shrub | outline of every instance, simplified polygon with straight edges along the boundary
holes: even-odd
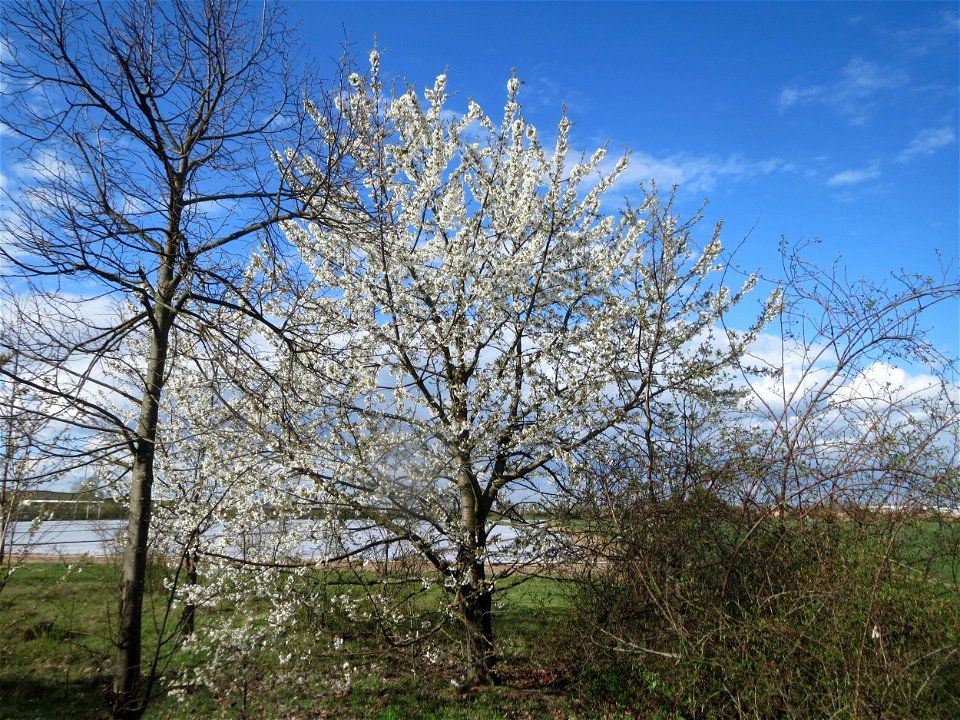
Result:
[[[909,560],[926,555],[915,546],[930,533],[915,532],[918,520],[867,514],[854,520],[826,513],[783,519],[735,509],[705,495],[690,499],[637,505],[621,515],[619,525],[605,529],[610,539],[601,562],[585,568],[572,600],[577,614],[569,641],[581,691],[593,696],[633,702],[650,712],[663,711],[685,717],[911,717],[960,717],[960,601],[953,586]]]

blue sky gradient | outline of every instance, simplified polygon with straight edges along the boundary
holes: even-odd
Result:
[[[680,206],[690,212],[708,198],[707,221],[725,220],[724,239],[729,246],[745,241],[737,257],[741,265],[775,275],[779,269],[777,250],[781,237],[792,243],[820,240],[813,252],[823,265],[840,256],[851,278],[866,277],[878,282],[900,270],[935,275],[940,251],[948,263],[960,256],[960,163],[957,144],[960,53],[957,3],[581,2],[287,2],[286,6],[321,75],[329,76],[344,45],[361,66],[376,37],[385,75],[422,87],[446,70],[452,109],[464,109],[470,97],[495,116],[505,97],[505,83],[513,69],[524,84],[520,97],[527,115],[545,135],[556,123],[564,105],[574,123],[573,142],[585,152],[607,142],[614,154],[629,148],[634,153],[628,180],[616,192],[636,198],[636,183],[655,179],[661,188],[680,183]],[[940,348],[956,354],[960,340],[960,308],[955,302],[929,315]]]

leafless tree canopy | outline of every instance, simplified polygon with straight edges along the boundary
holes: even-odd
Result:
[[[54,412],[80,428],[114,432],[108,449],[121,450],[130,473],[130,517],[121,612],[115,711],[134,713],[140,661],[139,618],[150,511],[159,402],[175,351],[171,346],[175,326],[201,333],[204,307],[237,303],[242,260],[252,244],[269,242],[271,229],[281,220],[301,215],[306,191],[291,172],[277,172],[287,148],[298,149],[311,139],[301,135],[304,92],[315,99],[321,93],[290,72],[291,39],[275,4],[252,5],[236,0],[182,0],[109,3],[48,2],[6,2],[2,8],[6,39],[3,121],[20,139],[15,149],[23,185],[6,191],[1,256],[8,276],[37,307],[23,318],[16,349],[4,341],[0,353],[19,353],[26,362],[0,367],[3,376],[47,395]],[[310,185],[313,198],[330,188],[314,176]]]

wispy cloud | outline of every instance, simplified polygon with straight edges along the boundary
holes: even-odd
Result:
[[[664,186],[678,185],[686,192],[711,192],[722,182],[743,182],[762,176],[795,170],[792,165],[778,158],[752,160],[736,154],[725,157],[701,157],[684,154],[675,154],[660,158],[646,153],[632,153],[629,167],[619,181],[617,185],[634,184],[653,180]]]
[[[544,69],[534,65],[532,78],[528,81],[521,79],[523,83],[522,100],[526,107],[556,113],[561,107],[565,107],[575,114],[582,113],[590,109],[592,103],[586,95],[567,86],[564,82],[556,80],[541,71]]]
[[[0,61],[5,66],[13,60],[15,55],[12,51],[7,38],[3,36],[0,36]],[[7,73],[3,73],[0,77],[0,92],[7,92]]]
[[[843,68],[838,79],[829,84],[791,85],[782,89],[778,101],[778,106],[781,113],[798,106],[820,104],[831,107],[852,125],[861,126],[869,123],[878,100],[883,94],[905,86],[909,80],[907,73],[898,68],[866,60],[860,57],[854,57]]]
[[[796,105],[801,105],[821,100],[827,92],[827,87],[815,86],[800,87],[790,86],[784,88],[781,92],[778,103],[779,110],[782,113]]]
[[[838,187],[849,186],[857,184],[880,177],[881,172],[878,166],[873,165],[866,168],[844,170],[835,174],[827,180],[827,185],[833,187]]]
[[[43,149],[35,152],[29,157],[13,165],[14,174],[21,179],[31,181],[35,180],[50,181],[74,175],[78,171],[65,158],[49,150]]]
[[[952,145],[956,139],[956,134],[952,126],[922,129],[899,154],[897,158],[897,162],[906,163],[918,158],[932,155],[941,149]]]
[[[919,158],[931,155],[942,149],[956,143],[956,133],[952,127],[946,126],[937,128],[929,128],[919,131],[910,142],[894,159],[899,163],[907,163]],[[862,184],[881,177],[883,174],[882,163],[874,162],[865,167],[857,167],[844,169],[831,175],[826,182],[828,187],[845,188]]]
[[[881,35],[895,43],[905,55],[912,58],[925,56],[948,43],[955,43],[958,31],[960,31],[960,15],[954,8],[945,8],[933,16],[928,23],[919,26],[887,28],[881,31]]]

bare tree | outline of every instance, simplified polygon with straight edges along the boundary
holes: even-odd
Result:
[[[824,504],[864,506],[957,503],[944,473],[955,466],[955,444],[946,439],[956,433],[957,361],[932,343],[925,325],[930,307],[960,300],[960,287],[955,268],[945,268],[939,279],[900,272],[882,284],[849,280],[841,267],[823,268],[805,259],[802,248],[784,249],[783,282],[787,299],[779,319],[779,335],[772,352],[757,349],[753,364],[773,370],[763,378],[746,375],[764,436],[753,454],[755,467],[763,469],[761,482],[748,488],[751,497],[767,507],[776,508],[779,516]],[[911,384],[903,367],[912,368],[917,377]]]
[[[215,331],[203,318],[205,307],[246,303],[229,289],[242,279],[242,257],[254,242],[269,242],[274,224],[321,208],[329,184],[311,178],[309,203],[294,173],[276,171],[286,156],[271,149],[303,146],[301,91],[289,67],[291,39],[276,4],[251,5],[238,0],[181,0],[110,3],[76,3],[48,0],[3,3],[5,37],[3,122],[19,135],[19,185],[7,190],[2,257],[12,280],[38,303],[21,354],[29,363],[0,368],[1,375],[47,397],[49,409],[76,427],[105,436],[96,451],[120,459],[129,477],[129,518],[122,572],[113,709],[117,717],[140,714],[141,621],[160,402],[172,358],[174,328]],[[145,353],[130,356],[122,347],[133,334],[147,338]],[[111,363],[116,376],[134,378],[122,386],[108,377]]]
[[[783,304],[776,320],[749,347],[743,359],[744,402],[702,407],[676,405],[657,419],[659,434],[652,446],[624,437],[595,449],[593,480],[578,499],[582,513],[596,523],[580,534],[583,574],[576,605],[583,613],[572,638],[576,653],[594,665],[620,662],[658,682],[648,688],[651,704],[680,715],[705,705],[730,718],[788,714],[859,717],[938,715],[957,668],[956,622],[957,510],[960,506],[960,397],[956,360],[939,352],[925,331],[930,306],[957,303],[960,293],[955,266],[930,279],[899,272],[881,284],[849,280],[841,267],[821,268],[804,258],[802,248],[784,253]],[[675,681],[696,689],[683,699],[669,696]],[[647,496],[652,476],[658,492]]]
[[[85,463],[74,450],[67,428],[44,411],[43,398],[29,388],[0,375],[0,592],[35,543],[37,524],[31,524],[27,527],[18,523],[25,516],[24,511],[31,493],[44,488],[54,479],[68,473],[78,462]],[[18,352],[17,327],[22,308],[16,297],[10,296],[5,287],[0,294],[0,338],[4,349],[0,354],[0,365],[12,375],[21,374],[25,360]]]

